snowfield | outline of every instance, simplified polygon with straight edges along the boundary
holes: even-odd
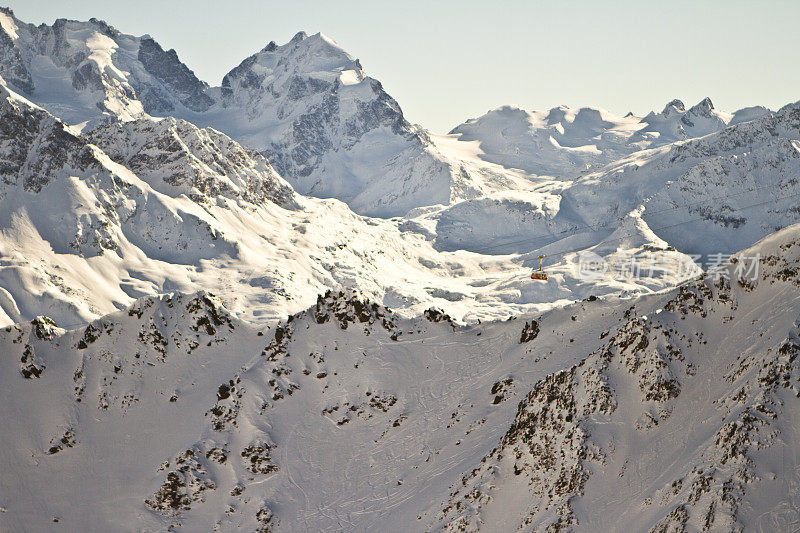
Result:
[[[144,531],[792,531],[800,528],[797,465],[800,385],[800,104],[722,112],[708,98],[687,109],[679,99],[641,118],[589,107],[538,112],[502,106],[438,136],[408,121],[397,103],[354,57],[325,35],[299,33],[284,45],[271,42],[231,70],[214,88],[149,36],[130,36],[97,19],[33,26],[0,7],[0,468],[0,531]],[[543,254],[548,281],[530,280]]]

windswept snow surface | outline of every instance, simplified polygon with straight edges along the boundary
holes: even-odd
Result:
[[[435,309],[410,320],[352,294],[330,293],[287,321],[264,330],[236,319],[209,293],[141,298],[130,307],[75,330],[63,330],[46,317],[0,330],[0,414],[6,425],[0,437],[2,527],[13,530],[64,527],[71,530],[163,529],[275,530],[576,530],[788,530],[800,523],[795,504],[800,384],[800,303],[797,272],[800,267],[800,227],[795,226],[769,237],[724,266],[725,278],[704,277],[663,293],[632,300],[594,299],[520,319],[460,326]],[[738,269],[740,257],[762,257],[756,277]]]

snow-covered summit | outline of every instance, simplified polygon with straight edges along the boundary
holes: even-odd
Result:
[[[634,142],[646,141],[644,147],[654,147],[671,142],[698,137],[724,129],[731,122],[733,115],[719,111],[714,107],[710,98],[706,97],[695,105],[687,110],[682,101],[676,99],[667,104],[661,113],[651,112],[642,119],[643,127],[637,131],[634,137]]]
[[[365,76],[360,63],[331,39],[320,32],[309,37],[305,32],[299,32],[286,44],[279,46],[273,41],[257,53],[245,59],[242,63],[225,75],[222,82],[221,91],[224,105],[252,106],[252,111],[256,112],[257,100],[265,89],[275,93],[290,92],[294,101],[323,87],[302,87],[302,81],[296,76],[317,80],[322,84],[339,79],[342,84],[349,85],[362,81]]]
[[[204,115],[193,119],[226,132],[244,144],[266,154],[281,175],[301,193],[321,197],[334,197],[346,202],[358,213],[382,216],[402,215],[411,208],[438,203],[449,203],[453,197],[478,193],[481,187],[463,176],[460,167],[439,154],[425,131],[406,120],[397,102],[386,93],[379,81],[366,75],[359,62],[324,34],[307,35],[301,32],[284,45],[271,44],[245,60],[224,77],[217,106]]]
[[[95,119],[101,113],[110,114],[123,120],[130,120],[144,115],[169,113],[180,107],[202,112],[214,102],[205,93],[207,84],[199,80],[178,58],[174,50],[165,51],[150,36],[136,37],[120,32],[103,21],[93,18],[88,21],[58,19],[51,25],[42,24],[38,27],[18,20],[8,8],[0,12],[0,73],[13,88],[69,123],[73,124]]]

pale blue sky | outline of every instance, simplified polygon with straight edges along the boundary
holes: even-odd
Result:
[[[361,1],[145,0],[119,2],[111,0],[0,0],[25,21],[50,24],[58,17],[77,19],[102,18],[125,33],[152,35],[165,48],[175,48],[181,58],[202,79],[217,85],[224,73],[272,40],[284,43],[300,30],[327,34],[360,60],[367,73],[381,80],[388,92],[398,100],[409,119],[442,134],[463,121],[506,103],[540,111],[558,105],[596,105],[622,115],[629,111],[639,114],[661,109],[671,98],[680,98],[689,106],[709,95],[717,108],[730,111],[757,103],[774,109],[800,99],[800,71],[798,67],[800,2],[794,1],[568,1],[539,2],[533,1],[409,0],[402,2]]]

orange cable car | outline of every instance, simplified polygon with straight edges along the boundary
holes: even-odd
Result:
[[[542,266],[542,262],[545,256],[541,254],[538,258],[540,263],[538,270],[534,270],[531,275],[531,279],[541,281],[547,281],[548,277],[547,273],[543,270]]]

